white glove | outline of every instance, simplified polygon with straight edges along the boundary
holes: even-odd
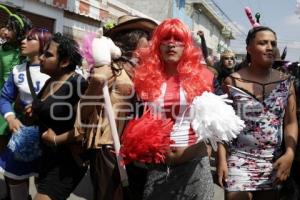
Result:
[[[94,39],[92,43],[92,55],[94,59],[95,65],[95,67],[105,65],[109,65],[111,62],[112,57],[114,59],[118,58],[121,56],[121,52],[120,48],[115,45],[111,39],[104,36],[103,37],[103,32],[101,28],[97,33],[97,37],[95,38]]]

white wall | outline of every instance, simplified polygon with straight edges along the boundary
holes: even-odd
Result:
[[[64,26],[70,27],[78,30],[90,32],[94,32],[100,27],[94,26],[92,26],[75,20],[69,18],[65,18],[64,20],[65,24]]]
[[[220,30],[202,13],[198,11],[195,11],[193,7],[188,5],[193,5],[191,4],[186,4],[186,11],[188,15],[192,15],[193,24],[189,27],[194,29],[192,31],[195,39],[200,38],[196,34],[198,30],[203,30],[206,38],[207,46],[213,50],[214,55],[218,56],[217,50],[218,44],[220,44],[225,47],[228,47],[230,41],[225,39],[221,34]],[[172,6],[175,1],[171,0],[118,0],[121,2],[133,8],[142,12],[151,17],[161,21],[174,15],[172,8]]]
[[[206,40],[207,46],[213,50],[213,55],[214,55],[218,56],[219,54],[217,51],[218,44],[220,44],[225,47],[228,47],[230,41],[224,38],[221,34],[220,30],[202,13],[198,11],[195,11],[193,15],[194,27],[193,33],[194,37],[198,39],[198,42],[200,42],[200,39],[196,34],[198,30],[202,30],[204,33]]]
[[[93,26],[80,22],[77,21],[69,18],[65,18],[64,20],[65,24],[64,27],[67,27],[68,31],[67,34],[70,34],[75,37],[73,38],[76,40],[79,42],[80,42],[82,38],[83,38],[86,33],[90,32],[94,32],[100,27]],[[66,30],[67,29],[63,30],[66,31]],[[65,31],[64,33],[66,33]],[[69,32],[70,31],[72,32]]]
[[[146,18],[149,18],[157,22],[158,23],[157,19],[149,15],[148,14],[145,10],[145,7],[141,10],[135,8],[126,2],[126,0],[125,1],[119,0],[106,0],[107,2],[107,6],[106,10],[110,13],[112,19],[114,19],[114,21],[117,21],[117,18],[124,15],[133,15]],[[141,3],[145,1],[140,0],[142,1],[137,1]],[[148,8],[147,6],[146,8]]]
[[[159,21],[163,21],[164,19],[172,17],[172,6],[173,0],[118,0],[124,4],[128,5],[136,10],[140,11],[154,19]]]

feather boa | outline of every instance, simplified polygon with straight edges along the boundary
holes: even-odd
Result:
[[[121,140],[122,147],[121,145],[120,153],[124,160],[124,163],[127,164],[133,161],[138,161],[144,163],[163,163],[165,158],[165,154],[170,147],[171,142],[170,139],[170,133],[172,129],[173,125],[173,121],[170,119],[163,119],[159,116],[154,116],[150,111],[146,111],[141,118],[131,120],[127,125],[123,133]]]
[[[195,97],[192,103],[190,112],[192,119],[192,127],[195,132],[199,137],[199,140],[209,141],[215,151],[216,150],[218,142],[228,142],[235,138],[245,126],[244,121],[239,118],[235,113],[234,109],[226,103],[231,103],[231,100],[227,99],[227,95],[218,96],[209,92],[205,92],[200,96]]]
[[[96,33],[88,33],[83,39],[81,49],[80,48],[81,53],[86,60],[88,64],[88,70],[90,71],[93,66],[95,65],[95,61],[93,57],[92,48],[93,41],[96,37]]]

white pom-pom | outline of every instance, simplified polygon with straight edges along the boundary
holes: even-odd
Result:
[[[218,96],[209,92],[205,92],[200,96],[195,97],[192,103],[190,112],[192,119],[192,127],[195,132],[199,137],[199,141],[201,140],[206,141],[210,141],[213,148],[216,152],[218,142],[228,142],[235,138],[245,126],[244,121],[239,118],[235,113],[234,109],[226,103],[231,103],[231,100],[227,99],[227,95]]]

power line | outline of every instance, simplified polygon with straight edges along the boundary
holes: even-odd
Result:
[[[278,38],[277,43],[299,43],[300,45],[300,41],[296,40],[291,40],[279,39]],[[241,38],[233,40],[236,42],[245,42],[245,39]]]
[[[239,5],[240,3],[241,8],[242,8],[246,7],[242,4],[241,0],[238,0]]]
[[[233,19],[232,21],[229,16],[222,10],[214,0],[205,0],[206,3],[211,6],[217,15],[218,16],[226,23],[224,24],[228,24],[231,29],[236,33],[234,34],[240,35],[238,34],[242,35],[246,35],[243,30],[240,29],[237,25],[233,23]]]
[[[235,25],[234,26],[241,34],[246,36],[246,33],[242,30],[235,24],[234,24],[232,19],[217,5],[214,0],[211,0],[224,15],[231,23],[231,25]]]

